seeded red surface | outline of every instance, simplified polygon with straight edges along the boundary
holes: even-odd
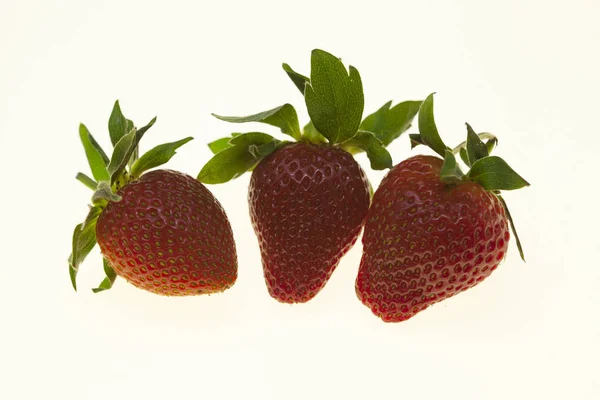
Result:
[[[295,143],[278,150],[265,158],[253,171],[249,189],[250,216],[259,241],[266,283],[271,296],[282,302],[291,303],[308,301],[320,291],[328,280],[342,257],[356,241],[369,207],[369,186],[364,172],[350,154],[338,148],[301,143]]]
[[[200,182],[190,176],[170,170],[155,170],[142,175],[140,179],[130,183],[117,193],[123,198],[118,202],[110,202],[98,219],[96,232],[101,251],[118,274],[137,287],[162,295],[177,296],[220,292],[232,286],[237,279],[237,255],[230,224],[220,204]]]
[[[406,320],[433,304],[473,287],[490,275],[505,256],[510,235],[504,209],[497,197],[474,182],[466,182],[451,186],[440,181],[441,158],[427,156],[415,156],[395,166],[387,175],[376,192],[368,216],[362,241],[364,249],[356,285],[356,291],[359,299],[384,321],[393,322]]]

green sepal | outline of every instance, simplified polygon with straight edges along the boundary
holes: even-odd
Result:
[[[79,133],[93,177],[98,181],[103,180],[109,180],[110,178],[107,168],[109,162],[109,158],[91,134],[84,124],[80,124],[79,129]]]
[[[324,51],[316,49],[312,51],[310,84],[306,86],[304,95],[308,113],[316,129],[329,140],[331,144],[341,143],[353,137],[357,132],[361,122],[364,105],[364,97],[361,79],[359,73],[354,67],[350,66],[348,72],[340,59]]]
[[[109,119],[108,126],[110,136],[111,140],[113,146],[116,146],[123,136],[129,133],[134,127],[133,121],[127,119],[122,113],[118,99],[115,103]]]
[[[505,211],[506,216],[508,220],[515,239],[516,244],[521,258],[524,262],[526,261],[524,255],[524,253],[521,242],[517,233],[512,216],[511,215],[506,203],[502,196],[498,195],[497,196],[502,204]]]
[[[382,142],[378,139],[374,133],[366,131],[359,130],[357,134],[342,145],[343,148],[347,147],[357,147],[365,151],[370,161],[371,168],[375,170],[390,169],[393,165],[392,157],[385,148]]]
[[[307,141],[311,143],[319,145],[328,143],[328,141],[315,127],[311,120],[303,127],[303,137],[302,135],[303,140]]]
[[[92,204],[99,206],[105,206],[108,202],[112,201],[119,202],[122,198],[121,196],[113,192],[110,184],[106,181],[102,181],[98,183],[98,186],[92,197]]]
[[[193,139],[191,136],[178,141],[159,145],[147,152],[134,162],[131,168],[131,176],[135,178],[141,176],[142,173],[152,168],[165,164],[176,154],[176,150],[180,147]]]
[[[287,63],[282,63],[282,67],[288,76],[292,81],[301,93],[304,95],[306,86],[310,82],[309,78],[303,75],[298,73],[291,68]]]
[[[491,154],[494,148],[497,147],[498,143],[498,139],[494,136],[493,138],[487,140],[486,143],[485,142],[488,152],[488,154]],[[489,135],[491,135],[490,133]]]
[[[413,149],[418,146],[420,145],[424,145],[424,142],[423,142],[420,134],[409,134],[410,143],[411,145],[411,149]]]
[[[468,174],[468,178],[479,184],[487,190],[491,191],[502,190],[515,190],[529,185],[529,183],[514,171],[502,158],[495,156],[491,156],[480,159],[473,164]]]
[[[444,183],[453,184],[463,181],[464,175],[461,170],[452,151],[446,149],[445,153],[444,160],[440,173],[440,178]]]
[[[76,282],[76,278],[78,271],[80,265],[96,244],[96,232],[95,230],[97,217],[95,218],[90,218],[89,215],[86,219],[87,223],[85,224],[81,223],[76,226],[73,233],[72,244],[72,252],[69,257],[69,273],[72,285],[75,291],[77,290]],[[90,214],[97,212],[92,207]]]
[[[434,117],[434,102],[433,98],[434,94],[432,92],[420,106],[418,121],[420,136],[422,143],[426,145],[440,155],[445,158],[445,153],[448,148],[442,140],[438,132]]]
[[[466,148],[462,147],[459,149],[459,153],[460,157],[465,164],[470,167],[471,165],[467,152]]]
[[[106,258],[103,258],[103,266],[106,277],[100,284],[97,288],[93,288],[92,290],[94,293],[98,293],[107,290],[111,289],[117,277],[117,274],[111,266]]]
[[[81,230],[85,230],[91,227],[91,226],[95,226],[96,222],[103,210],[103,207],[97,206],[91,206],[87,216],[83,224]]]
[[[232,147],[231,142],[230,144],[231,137],[223,137],[225,138],[221,138],[209,143],[208,146],[212,153],[216,154],[228,148]]]
[[[466,122],[467,131],[466,150],[469,162],[468,165],[470,166],[480,159],[490,156],[488,150],[485,144],[480,138],[474,131],[470,125]]]
[[[403,133],[410,128],[413,120],[419,110],[422,101],[405,101],[398,104],[391,108],[392,101],[389,101],[376,111],[365,118],[362,122],[359,129],[366,131],[373,132],[382,143],[386,147]]]
[[[87,187],[93,190],[96,190],[98,183],[90,177],[83,173],[80,172],[76,174],[76,179],[82,183]]]
[[[110,162],[108,166],[108,171],[110,175],[110,179],[111,185],[117,181],[121,175],[138,146],[140,141],[144,134],[156,121],[156,117],[154,117],[147,125],[139,129],[133,128],[129,133],[122,137],[116,145]]]
[[[296,110],[291,104],[287,104],[259,113],[243,117],[222,116],[215,114],[211,114],[215,117],[226,122],[236,123],[257,122],[265,123],[280,128],[281,132],[290,136],[296,140],[300,140],[301,133]]]
[[[128,161],[131,156],[136,145],[136,140],[137,132],[134,127],[130,132],[123,136],[117,143],[114,148],[111,160],[107,168],[110,175],[110,183],[113,184],[116,180],[121,172],[124,170],[127,165]]]
[[[278,145],[281,142],[267,134],[259,132],[250,132],[235,137],[230,140],[231,147],[227,148],[216,154],[206,163],[198,175],[197,179],[206,184],[214,184],[223,183],[238,177],[249,170],[260,161],[261,157],[255,148],[274,142]],[[250,146],[254,146],[254,154],[250,151]]]
[[[499,142],[496,136],[488,132],[477,133],[477,137],[482,141],[487,139],[486,145],[489,156],[490,155],[494,147]],[[457,146],[453,148],[453,154],[458,154],[461,148],[466,148],[467,144],[466,140],[462,142]]]

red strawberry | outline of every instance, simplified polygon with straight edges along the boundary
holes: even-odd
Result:
[[[452,152],[447,149],[437,134],[432,112],[433,100],[431,96],[423,103],[419,116],[420,136],[412,137],[416,142],[426,144],[445,156],[445,160],[431,156],[414,156],[397,165],[388,173],[375,193],[363,236],[363,255],[356,283],[356,295],[375,314],[387,322],[404,321],[433,304],[473,287],[488,277],[505,257],[510,236],[508,223],[510,216],[504,202],[498,193],[499,189],[517,189],[528,184],[500,158],[489,156],[489,149],[468,125],[468,139],[462,153],[466,163],[472,167],[468,175],[463,175],[458,168]]]
[[[320,50],[313,50],[311,62],[312,70],[310,79],[295,72],[285,63],[284,69],[304,96],[311,121],[301,130],[294,107],[287,104],[268,111],[245,117],[216,117],[229,122],[262,122],[279,127],[283,133],[290,135],[298,143],[282,142],[267,134],[256,132],[233,134],[231,138],[220,139],[209,145],[215,155],[204,167],[197,178],[205,183],[222,183],[253,169],[249,190],[250,214],[261,252],[265,280],[269,294],[280,302],[291,303],[306,302],[313,298],[326,284],[342,257],[356,241],[364,222],[370,202],[369,184],[363,171],[350,154],[365,150],[374,169],[390,168],[393,162],[385,147],[408,128],[418,109],[420,101],[403,102],[391,108],[391,101],[361,122],[364,103],[361,80],[357,71],[351,66],[348,71],[338,58]]]
[[[258,165],[252,174],[249,190],[250,213],[254,229],[259,240],[267,287],[271,296],[282,302],[305,302],[311,299],[322,289],[343,256],[356,241],[369,207],[370,199],[368,181],[362,169],[349,153],[339,148],[302,143],[288,145],[269,155]]]
[[[85,223],[76,226],[73,238],[73,252],[70,258],[70,273],[74,288],[79,265],[97,242],[104,257],[105,279],[95,291],[109,290],[118,274],[137,287],[160,295],[179,296],[221,292],[233,285],[237,277],[237,256],[230,224],[220,204],[202,183],[187,175],[171,170],[146,170],[164,164],[175,154],[175,150],[192,138],[158,146],[137,159],[137,146],[142,135],[154,122],[139,130],[123,117],[117,101],[109,125],[115,148],[110,161],[84,125],[80,126],[80,133],[95,180],[82,174],[77,178],[94,189],[93,204]],[[127,170],[128,163],[132,166]]]
[[[157,170],[146,173],[120,190],[121,201],[109,203],[98,219],[96,230],[96,237],[102,253],[118,275],[140,288],[158,294],[175,296],[222,292],[233,285],[237,277],[237,263],[235,243],[227,216],[219,203],[203,184],[188,175],[168,170]]]

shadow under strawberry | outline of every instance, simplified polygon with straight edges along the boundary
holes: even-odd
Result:
[[[311,60],[311,74],[309,78],[294,71],[285,63],[283,68],[303,95],[311,121],[301,130],[295,108],[290,104],[245,117],[214,116],[230,123],[261,122],[277,127],[294,140],[281,141],[263,132],[236,133],[208,144],[215,156],[200,171],[197,179],[208,184],[224,183],[252,170],[248,196],[251,221],[259,243],[265,280],[269,294],[278,301],[286,303],[301,303],[309,301],[321,291],[338,265],[341,258],[357,240],[369,208],[371,189],[365,173],[352,155],[365,150],[373,169],[381,170],[392,166],[392,159],[385,147],[409,128],[420,106],[421,101],[405,101],[391,108],[391,101],[363,120],[364,99],[361,79],[357,70],[350,65],[349,72],[339,58],[321,50],[313,50]]]

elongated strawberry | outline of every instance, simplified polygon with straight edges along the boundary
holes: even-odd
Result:
[[[105,279],[94,292],[110,289],[119,275],[137,287],[159,295],[179,296],[221,292],[234,284],[237,277],[237,255],[231,227],[223,208],[203,184],[188,175],[171,170],[162,169],[145,172],[167,162],[179,147],[193,138],[189,137],[176,142],[160,145],[138,158],[138,144],[145,131],[154,124],[155,118],[145,127],[137,129],[123,116],[117,101],[108,124],[114,149],[110,160],[84,125],[80,125],[80,134],[94,178],[79,173],[77,178],[95,191],[89,213],[84,223],[75,228],[73,236],[73,250],[69,260],[71,281],[76,290],[76,276],[80,265],[97,242],[104,258]]]
[[[391,168],[392,160],[385,147],[409,127],[420,106],[421,101],[407,101],[392,107],[390,102],[362,120],[364,102],[361,79],[357,70],[350,65],[349,72],[338,58],[321,50],[314,50],[312,54],[310,79],[292,70],[286,63],[282,66],[303,95],[311,120],[301,131],[296,111],[292,105],[288,104],[260,113],[244,117],[215,117],[232,123],[261,122],[278,127],[296,141],[281,141],[262,132],[236,133],[208,144],[215,155],[202,169],[198,177],[203,183],[223,183],[253,169],[248,198],[253,227],[259,242],[265,280],[269,294],[280,302],[297,303],[310,301],[324,287],[342,257],[356,241],[364,222],[370,203],[370,187],[364,171],[351,155],[365,150],[373,169]]]
[[[404,321],[430,306],[477,285],[491,274],[505,257],[510,237],[510,223],[522,258],[523,252],[506,205],[499,191],[517,189],[530,185],[500,158],[489,154],[498,139],[487,133],[477,135],[467,123],[467,141],[453,150],[448,149],[438,134],[433,115],[433,98],[431,94],[423,103],[419,112],[419,135],[410,135],[414,145],[425,144],[445,158],[419,155],[403,161],[390,170],[375,193],[367,219],[363,239],[363,254],[356,282],[357,297],[378,316],[387,322]],[[454,156],[459,151],[462,159],[471,168],[467,175],[463,174]],[[487,145],[480,139],[489,138]]]

